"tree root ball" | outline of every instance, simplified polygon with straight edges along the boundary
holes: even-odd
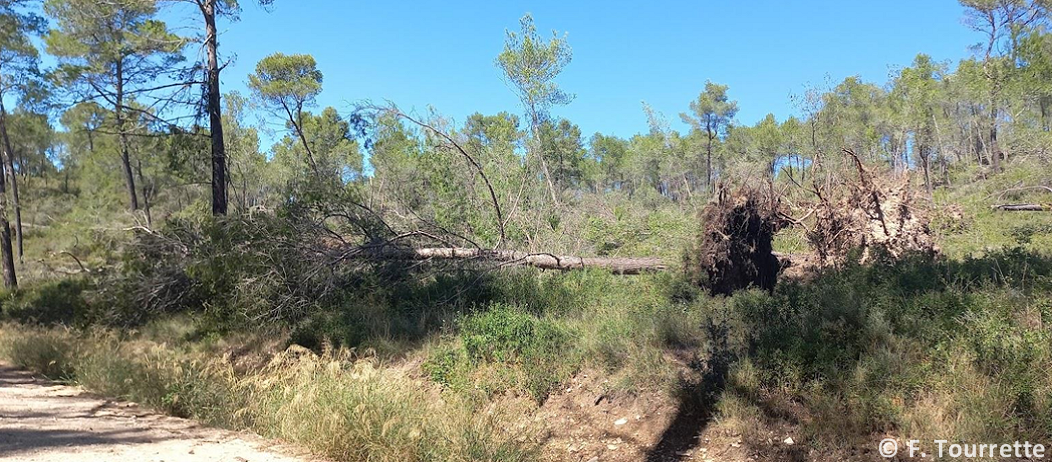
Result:
[[[908,176],[872,175],[859,164],[859,180],[845,182],[835,189],[824,194],[814,206],[814,222],[807,235],[808,240],[823,266],[837,265],[846,261],[853,250],[860,250],[859,262],[866,263],[876,260],[898,260],[907,255],[919,254],[936,255],[939,251],[930,227],[930,217],[927,207],[917,198]]]
[[[778,259],[772,252],[772,243],[775,234],[787,225],[782,203],[775,193],[768,190],[744,187],[731,192],[721,186],[712,200],[703,210],[701,216],[703,231],[693,248],[688,254],[686,268],[689,276],[694,283],[708,289],[714,295],[728,295],[738,290],[754,287],[770,290],[774,288],[781,265]]]

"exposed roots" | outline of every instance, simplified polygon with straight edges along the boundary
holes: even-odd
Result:
[[[753,286],[769,290],[773,289],[781,266],[778,258],[771,252],[774,234],[787,225],[781,200],[769,189],[742,188],[730,193],[721,186],[714,199],[702,212],[703,231],[695,249],[688,254],[686,268],[694,282],[707,288],[714,294],[727,294]]]
[[[843,263],[854,250],[858,250],[860,261],[864,263],[878,258],[898,259],[905,255],[917,253],[936,254],[938,249],[929,226],[930,220],[927,208],[917,200],[908,175],[894,176],[872,175],[855,156],[858,180],[842,183],[823,192],[816,189],[817,201],[814,205],[814,223],[807,233],[807,238],[822,265]]]

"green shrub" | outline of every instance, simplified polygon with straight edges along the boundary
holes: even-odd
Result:
[[[453,348],[436,348],[424,366],[425,371],[436,381],[447,386],[464,390],[477,382],[478,388],[494,392],[510,389],[527,393],[539,402],[543,402],[552,391],[569,378],[580,366],[580,359],[571,340],[571,332],[549,319],[539,317],[519,307],[498,303],[481,312],[466,316],[459,321],[457,338],[460,346]],[[478,376],[477,371],[489,372]]]
[[[781,284],[773,294],[750,292],[734,294],[716,315],[730,324],[730,344],[739,361],[731,367],[723,410],[734,415],[723,416],[747,429],[756,426],[741,423],[759,415],[766,419],[801,419],[800,405],[806,410],[806,419],[799,420],[804,435],[817,447],[841,448],[865,443],[868,435],[894,431],[910,437],[995,440],[1043,438],[1052,433],[1047,416],[1052,406],[1052,383],[1045,372],[1052,366],[1052,336],[1045,319],[1052,319],[1048,297],[1052,258],[1015,250],[960,261],[913,258],[902,261],[829,270],[807,283]]]
[[[85,296],[91,285],[87,279],[64,279],[53,281],[47,281],[16,290],[3,300],[3,312],[5,316],[19,322],[46,325],[64,324],[65,325],[82,324],[87,321],[90,315],[89,305]]]
[[[460,324],[460,336],[468,357],[476,361],[528,361],[550,357],[562,351],[567,341],[566,334],[550,321],[540,319],[519,309],[506,305],[498,304],[483,313],[467,317]]]

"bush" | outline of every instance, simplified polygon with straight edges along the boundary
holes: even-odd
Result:
[[[538,317],[518,307],[502,304],[493,304],[485,311],[462,318],[459,323],[459,348],[440,348],[434,352],[424,367],[434,380],[445,385],[463,389],[472,383],[470,376],[480,370],[492,373],[482,379],[482,387],[494,393],[508,389],[525,392],[539,402],[543,402],[553,390],[570,377],[580,367],[579,358],[570,342],[571,337],[567,330],[550,320]]]
[[[529,361],[550,357],[563,350],[566,343],[566,334],[552,323],[510,306],[497,304],[480,314],[464,318],[460,326],[460,337],[469,358],[476,361]]]
[[[1052,365],[1052,334],[1046,322],[1052,319],[1048,296],[1049,258],[1017,251],[961,261],[912,258],[895,263],[866,266],[850,265],[838,270],[830,270],[808,283],[783,284],[772,294],[745,292],[733,295],[723,307],[722,315],[731,325],[732,346],[739,361],[732,366],[722,408],[742,429],[763,427],[754,423],[758,415],[764,422],[786,420],[800,423],[804,435],[817,447],[841,448],[865,444],[872,435],[894,432],[909,438],[954,438],[962,440],[1041,439],[1052,433],[1047,416],[1052,408],[1052,382],[1045,373]]]
[[[0,356],[6,359],[16,366],[37,372],[53,380],[67,380],[73,377],[79,341],[70,331],[61,329],[47,330],[24,326],[0,325]]]
[[[23,323],[47,325],[61,324],[65,325],[84,324],[90,318],[90,308],[85,296],[91,285],[87,279],[64,279],[55,281],[47,281],[19,289],[9,294],[3,301],[3,314],[10,319]]]

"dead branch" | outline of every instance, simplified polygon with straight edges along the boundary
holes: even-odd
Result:
[[[854,151],[850,149],[844,148],[843,152],[851,156],[855,163],[858,170],[862,187],[868,189],[878,218],[886,235],[890,234],[878,192],[876,188],[872,185],[867,176],[868,172],[864,167],[860,159]]]
[[[443,131],[438,129],[432,125],[412,117],[402,112],[394,106],[387,110],[393,115],[406,120],[416,125],[429,131],[445,140],[468,161],[476,171],[487,187],[497,218],[497,223],[500,234],[500,239],[494,248],[499,248],[506,239],[505,221],[504,216],[494,189],[480,162],[471,155],[455,140],[449,135]]]
[[[67,255],[71,257],[77,264],[80,268],[82,272],[87,273],[91,273],[92,271],[84,265],[80,259],[74,254],[68,251],[61,251],[60,254]]]
[[[804,229],[806,232],[811,233],[811,229],[803,222],[817,211],[813,208],[801,217],[797,219],[788,214],[783,212],[779,212],[779,216],[780,216],[789,223],[795,226],[798,226]]]
[[[1003,191],[997,196],[997,199],[1003,199],[1007,195],[1011,193],[1024,191],[1035,190],[1043,190],[1052,193],[1052,187],[1045,186],[1039,185],[1034,186],[1026,186],[1010,188]]]

